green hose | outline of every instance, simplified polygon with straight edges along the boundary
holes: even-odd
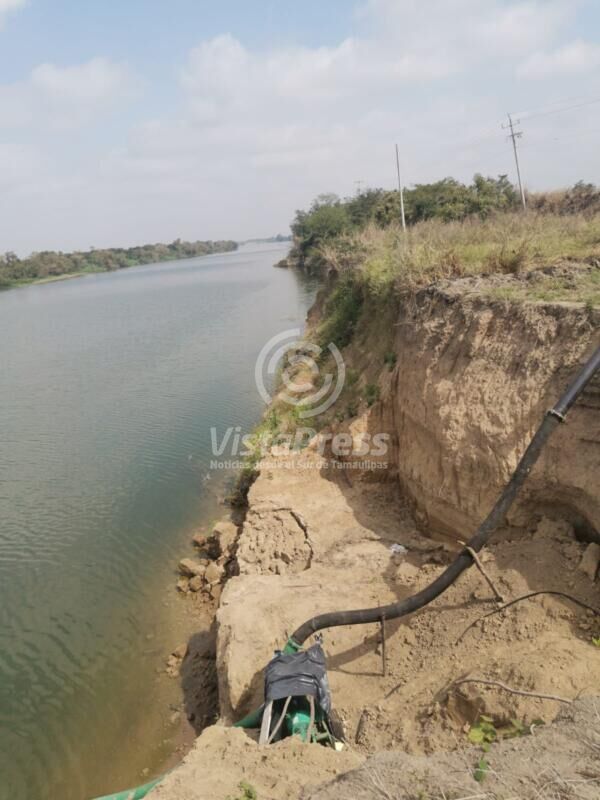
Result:
[[[96,798],[94,800],[140,800],[145,797],[154,787],[164,779],[165,775],[162,775],[157,778],[141,786],[135,787],[135,788]]]

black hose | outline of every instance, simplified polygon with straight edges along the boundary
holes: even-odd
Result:
[[[482,549],[505,518],[522,485],[531,471],[550,435],[561,422],[600,366],[600,345],[573,379],[564,393],[552,409],[548,411],[505,488],[491,511],[461,552],[442,574],[426,588],[411,597],[390,605],[357,610],[330,612],[312,618],[303,623],[290,637],[290,643],[299,648],[309,636],[321,629],[338,626],[370,623],[397,618],[412,613],[428,604],[444,592],[474,561],[467,548],[477,552]]]

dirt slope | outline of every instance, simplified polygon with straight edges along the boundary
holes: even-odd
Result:
[[[465,279],[431,286],[400,306],[394,325],[393,349],[396,359],[394,371],[380,370],[381,401],[365,412],[362,423],[370,432],[388,431],[392,442],[390,469],[396,472],[403,492],[412,498],[426,528],[453,536],[468,534],[484,517],[511,474],[546,410],[558,398],[582,359],[600,343],[600,310],[574,304],[518,303],[488,300],[482,293],[486,285],[481,280]],[[553,436],[509,517],[520,526],[549,511],[571,522],[582,534],[598,536],[600,528],[600,380],[596,380],[583,395],[565,427]],[[367,324],[352,347],[352,360],[360,370],[371,371],[375,346]]]
[[[415,593],[436,578],[488,511],[546,410],[564,387],[565,381],[598,339],[598,312],[578,306],[489,303],[473,285],[458,282],[429,289],[400,311],[394,330],[396,361],[391,371],[377,363],[378,344],[368,326],[345,355],[357,370],[378,381],[381,399],[335,427],[346,432],[389,432],[388,470],[369,475],[318,455],[314,445],[300,456],[282,453],[260,466],[260,475],[250,490],[245,521],[236,546],[237,572],[225,585],[217,614],[217,665],[221,718],[231,723],[262,703],[262,668],[297,626],[315,613],[388,603]],[[529,599],[464,630],[498,605],[482,575],[473,567],[436,601],[417,614],[386,624],[386,658],[384,666],[379,625],[338,628],[323,632],[333,703],[344,722],[350,761],[383,750],[403,751],[404,756],[380,756],[393,789],[361,795],[352,776],[315,796],[414,797],[419,794],[399,794],[398,771],[410,767],[416,776],[428,767],[420,755],[468,748],[467,731],[484,714],[500,726],[514,719],[527,726],[537,719],[549,723],[580,694],[600,694],[600,650],[591,640],[600,634],[600,619],[569,600],[548,594]],[[600,592],[585,540],[597,538],[600,525],[600,393],[597,381],[583,396],[533,472],[517,508],[482,556],[483,567],[504,599],[511,600],[533,591],[559,590],[599,608]],[[293,798],[297,780],[317,783],[344,765],[339,753],[316,747],[303,748],[297,771],[277,784],[280,750],[258,751],[245,734],[209,727],[185,762],[155,794],[167,798],[224,798],[244,775],[269,798]],[[519,690],[561,699],[523,696],[477,682],[457,683],[465,678],[498,681]],[[442,766],[463,763],[461,755],[435,761]]]

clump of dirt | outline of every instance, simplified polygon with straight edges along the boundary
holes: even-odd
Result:
[[[237,554],[237,561],[240,574],[270,573],[283,574],[301,572],[309,567],[312,559],[312,548],[303,519],[290,507],[281,507],[271,503],[262,508],[253,506],[246,516],[243,535],[239,539]]]

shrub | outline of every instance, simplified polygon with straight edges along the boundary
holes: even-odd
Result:
[[[389,351],[384,354],[384,364],[387,365],[389,370],[392,371],[397,361],[397,357],[396,353],[392,351]]]
[[[325,311],[325,321],[320,330],[320,339],[323,346],[333,343],[340,349],[348,345],[352,338],[363,304],[363,297],[360,286],[352,275],[340,278],[327,304]]]
[[[378,384],[369,383],[365,388],[365,399],[369,407],[379,400],[380,396],[380,390]]]

